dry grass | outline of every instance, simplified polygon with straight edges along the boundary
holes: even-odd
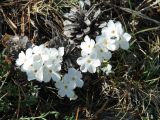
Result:
[[[26,81],[26,75],[19,71],[15,70],[12,59],[11,60],[12,64],[7,65],[6,57],[0,57],[0,66],[2,69],[0,72],[0,111],[1,115],[0,119],[24,119],[28,120],[33,119],[44,119],[42,118],[51,119],[62,119],[65,117],[66,120],[77,118],[86,119],[102,119],[113,120],[117,119],[124,120],[156,120],[160,119],[160,80],[160,61],[159,57],[160,53],[160,9],[160,1],[155,2],[151,0],[138,1],[132,0],[127,1],[125,0],[115,1],[117,0],[109,1],[102,0],[96,1],[92,1],[93,4],[101,4],[101,6],[103,13],[100,19],[109,19],[104,16],[109,15],[113,19],[121,21],[127,31],[133,35],[129,51],[119,51],[113,54],[113,58],[111,59],[111,63],[113,66],[113,73],[106,77],[100,72],[94,75],[88,74],[84,74],[85,84],[82,90],[77,89],[76,91],[79,97],[78,101],[70,101],[67,99],[61,99],[56,95],[56,91],[53,86],[53,83],[42,84],[35,81],[31,82]],[[48,0],[48,2],[37,0],[35,1],[31,0],[17,1],[11,2],[7,0],[0,4],[0,33],[4,34],[7,33],[11,35],[17,34],[20,35],[24,34],[26,35],[37,44],[44,43],[49,40],[55,35],[63,33],[62,14],[66,12],[71,7],[77,5],[77,0],[53,0]],[[11,47],[12,46],[4,46],[0,45],[0,52]],[[34,32],[39,29],[38,38],[34,39]],[[51,21],[52,25],[48,24],[44,24],[46,20]],[[58,29],[54,34],[53,30],[53,26]],[[15,14],[13,10],[16,10]],[[24,11],[27,14],[23,14]]]

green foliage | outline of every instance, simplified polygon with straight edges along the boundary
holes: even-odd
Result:
[[[42,113],[40,116],[36,117],[22,117],[18,120],[38,120],[36,119],[41,120],[47,120],[47,118],[46,117],[50,115],[53,115],[55,119],[58,119],[59,115],[59,113],[54,111],[50,111],[52,112]],[[52,117],[52,119],[53,119],[53,118]]]
[[[0,99],[0,112],[6,112],[10,109],[9,105],[9,101],[7,101],[7,99],[2,100],[4,99]]]
[[[74,114],[71,115],[73,116],[66,116],[65,115],[64,120],[75,120]]]

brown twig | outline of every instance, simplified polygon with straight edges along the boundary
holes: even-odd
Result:
[[[1,7],[0,5],[0,11],[2,14],[5,20],[8,24],[15,34],[16,34],[17,27],[12,21],[12,20],[7,17],[4,12],[2,8]]]
[[[74,120],[78,120],[79,112],[79,108],[78,106],[76,113],[76,119]]]
[[[24,11],[22,11],[21,22],[21,36],[24,36],[24,30],[25,32],[24,25]]]
[[[102,106],[94,115],[94,117],[98,116],[98,114],[99,114],[105,109],[106,105],[108,102],[107,100]]]
[[[29,39],[30,37],[30,22],[31,24],[30,17],[30,3],[28,6],[28,27]]]

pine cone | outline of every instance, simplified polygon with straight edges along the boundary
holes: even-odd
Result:
[[[71,9],[69,13],[64,14],[64,16],[66,20],[64,22],[64,35],[66,35],[66,37],[75,41],[75,40],[79,40],[86,35],[90,33],[95,33],[98,27],[98,24],[96,24],[97,20],[97,19],[100,15],[101,14],[101,10],[96,8],[96,5],[92,6],[91,7],[91,2],[88,0],[84,0],[86,1],[81,1],[79,2],[79,6],[77,6]]]

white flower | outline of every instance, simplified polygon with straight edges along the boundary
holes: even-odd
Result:
[[[31,68],[29,67],[33,66],[34,63],[41,63],[39,64],[43,65],[43,63],[40,55],[33,55],[33,53],[31,57],[30,55],[30,59],[29,57],[21,67],[21,70],[25,72],[30,70]]]
[[[100,69],[107,75],[110,75],[108,74],[112,73],[112,69],[111,71],[112,67],[109,63],[106,67]]]
[[[80,46],[82,50],[81,53],[82,57],[83,56],[90,54],[91,54],[93,48],[95,44],[95,41],[89,38],[88,34],[86,37],[85,35],[84,41],[86,42],[82,42]]]
[[[96,43],[99,44],[105,48],[107,48],[109,50],[114,51],[118,49],[118,45],[115,41],[110,39],[107,35],[103,36],[105,35],[99,35],[101,36],[97,36],[96,39]]]
[[[64,77],[65,79],[71,82],[76,86],[74,87],[78,87],[82,88],[82,87],[84,83],[82,79],[81,80],[82,76],[81,72],[73,68],[69,68],[68,70],[68,74],[65,74]]]
[[[32,57],[32,49],[30,48],[26,50],[26,55],[22,50],[21,53],[19,55],[17,60],[16,61],[16,65],[19,66],[23,65],[26,61]]]
[[[73,68],[69,68],[68,71],[68,73],[64,75],[64,76],[62,80],[56,81],[55,85],[58,90],[58,94],[62,97],[66,97],[65,96],[69,98],[70,100],[74,100],[78,98],[74,91],[75,88],[78,87],[82,87],[84,83],[82,79],[81,81],[82,75],[78,70],[77,70]]]
[[[128,42],[130,41],[131,37],[131,35],[125,32],[124,31],[122,27],[122,24],[119,22],[114,23],[113,20],[110,20],[107,25],[109,26],[103,28],[102,31],[102,35],[108,38],[114,43],[115,43],[116,47],[117,50],[119,47],[126,50],[129,48],[129,44]]]
[[[60,47],[59,46],[58,51],[59,56],[61,56],[61,58],[64,54],[64,47]]]
[[[72,99],[76,99],[77,97],[74,92],[73,90],[75,89],[74,83],[73,85],[71,81],[70,83],[66,78],[64,78],[60,81],[57,81],[55,84],[55,85],[58,90],[58,95],[60,95],[62,97],[68,96],[67,97]]]
[[[58,56],[57,60],[60,62],[62,62],[64,53],[64,47],[59,47],[58,50]]]
[[[124,34],[123,33],[123,29],[121,23],[119,22],[114,23],[113,20],[109,20],[108,25],[107,23],[107,27],[104,27],[102,30],[102,35],[110,36],[108,37],[113,40],[113,41],[118,40],[120,39],[120,35]]]
[[[100,60],[95,58],[93,58],[95,57],[91,55],[87,55],[82,57],[81,57],[77,59],[77,62],[79,66],[80,64],[80,69],[82,72],[86,72],[89,71],[91,73],[95,73],[96,71],[96,67],[100,66],[101,64]]]
[[[93,48],[93,53],[91,54],[95,54],[96,58],[100,60],[102,62],[104,59],[109,60],[110,59],[112,55],[110,51],[109,52],[107,48],[102,45],[104,44],[96,44],[94,50]]]
[[[40,56],[45,48],[44,44],[43,44],[39,46],[34,46],[33,49],[33,53],[37,55],[38,53]]]
[[[127,50],[129,47],[129,43],[128,42],[130,41],[131,37],[132,36],[128,33],[124,33],[121,37],[120,41],[119,39],[119,44],[122,49]]]
[[[55,48],[48,48],[48,53],[44,53],[47,54],[49,58],[46,62],[49,61],[53,61],[56,62],[54,61],[60,62],[62,61],[58,61],[59,53],[58,55],[58,50]],[[43,59],[43,58],[42,57],[42,59]]]
[[[28,81],[36,79],[37,80],[41,82],[43,81],[43,71],[42,62],[35,62],[32,64],[27,66],[26,72],[28,77]]]
[[[61,65],[58,63],[54,63],[54,64],[50,62],[46,62],[48,63],[45,63],[44,68],[43,75],[44,73],[44,80],[42,81],[47,82],[49,82],[52,77],[53,82],[54,81],[58,81],[62,78],[61,77],[59,73],[60,69],[61,71]]]
[[[21,69],[22,71],[27,73],[28,79],[30,81],[35,79],[41,82],[44,81],[44,82],[48,82],[52,79],[54,81],[58,81],[62,78],[61,77],[59,73],[59,72],[61,69],[61,63],[63,58],[62,58],[64,54],[64,47],[60,47],[58,50],[55,48],[47,48],[43,45],[39,45],[41,46],[34,46],[32,49],[30,48],[26,50],[26,54],[23,52],[22,51],[19,55],[19,57],[16,61],[16,65],[21,67]]]

